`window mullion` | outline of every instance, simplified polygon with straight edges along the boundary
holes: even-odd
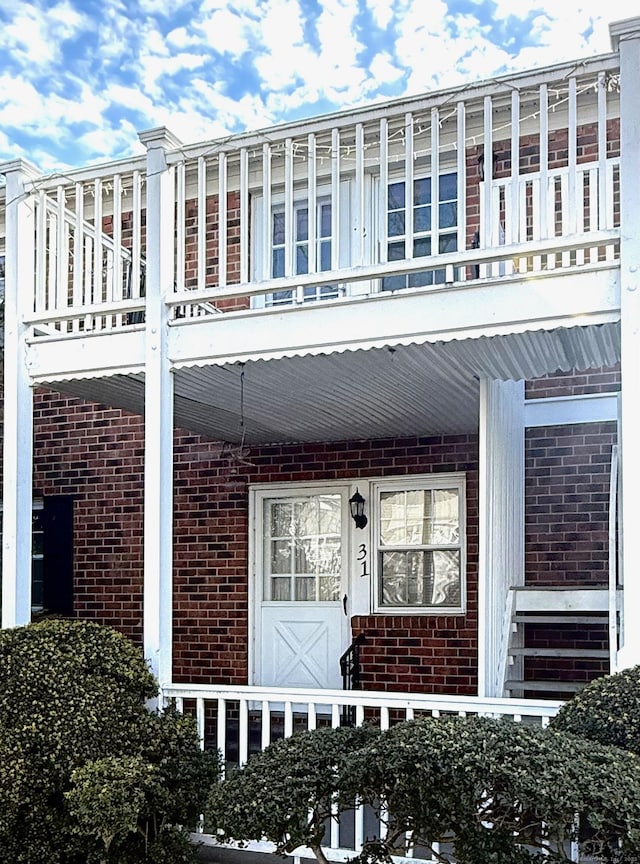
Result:
[[[431,254],[436,256],[439,252],[439,207],[440,203],[439,160],[439,112],[437,108],[433,108],[431,114],[431,173],[432,177],[431,188]]]
[[[414,229],[414,196],[413,181],[414,177],[413,154],[413,117],[411,113],[405,114],[405,234],[405,259],[413,259]]]
[[[284,211],[285,217],[284,224],[285,262],[285,276],[289,277],[295,273],[295,267],[294,260],[295,256],[294,219],[293,188],[293,172],[292,139],[288,137],[285,142],[285,192]]]

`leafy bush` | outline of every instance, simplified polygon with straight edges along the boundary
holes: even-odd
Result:
[[[550,725],[555,730],[572,733],[599,743],[613,745],[640,754],[640,665],[618,673],[598,679],[588,685],[571,700],[563,706]]]
[[[634,755],[612,748],[599,746],[570,736],[504,721],[478,717],[436,719],[429,718],[398,724],[351,759],[352,781],[365,801],[385,800],[390,815],[388,833],[382,846],[376,841],[371,852],[365,845],[363,860],[380,860],[401,849],[406,832],[411,830],[414,844],[430,847],[436,842],[448,844],[456,861],[465,864],[498,861],[504,864],[539,861],[567,860],[568,842],[578,838],[574,817],[580,815],[580,836],[588,842],[589,852],[607,861],[612,839],[623,838],[622,849],[630,862],[640,849],[640,761]]]
[[[209,811],[213,826],[223,829],[225,838],[248,839],[268,837],[283,854],[305,843],[323,863],[321,844],[332,805],[343,813],[357,798],[379,812],[382,801],[388,828],[385,836],[366,840],[360,862],[390,862],[392,854],[404,854],[408,831],[414,845],[430,848],[437,861],[455,860],[461,864],[527,864],[568,860],[570,841],[581,838],[585,850],[601,861],[635,861],[640,851],[640,760],[633,754],[581,740],[574,736],[486,718],[443,717],[403,722],[382,733],[368,728],[313,731],[274,744],[224,781],[211,795]]]
[[[144,703],[157,694],[157,685],[138,649],[114,630],[90,623],[49,620],[0,633],[0,860],[23,864],[38,864],[48,860],[66,864],[116,861],[122,864],[192,861],[193,850],[183,829],[175,826],[195,824],[208,790],[218,775],[216,758],[201,753],[193,720],[174,713],[155,714]]]
[[[299,845],[308,845],[321,861],[325,860],[321,850],[326,820],[331,817],[333,808],[343,809],[352,807],[356,791],[351,782],[350,758],[377,737],[379,733],[371,727],[324,728],[279,740],[251,758],[243,769],[233,771],[225,781],[213,788],[207,807],[207,820],[219,833],[219,839],[241,841],[266,838],[275,843],[279,854],[291,853]]]

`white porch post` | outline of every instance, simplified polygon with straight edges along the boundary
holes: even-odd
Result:
[[[31,618],[32,469],[33,449],[33,395],[27,367],[27,328],[23,322],[23,313],[33,303],[34,289],[34,201],[27,190],[28,180],[39,172],[21,159],[0,164],[0,173],[6,176],[5,321],[4,373],[3,517],[2,582],[2,628],[27,624]]]
[[[483,379],[480,383],[479,461],[479,558],[478,591],[478,693],[480,697],[502,697],[504,665],[509,634],[509,610],[507,606],[510,587],[524,584],[524,382],[505,382]]]
[[[162,127],[139,133],[140,140],[147,148],[147,189],[146,212],[147,252],[146,267],[145,445],[144,494],[144,601],[143,630],[144,652],[161,684],[170,682],[172,677],[172,592],[173,538],[173,378],[167,353],[168,334],[166,296],[172,292],[174,278],[173,261],[174,241],[172,171],[166,164],[166,150],[181,143],[166,129]]]
[[[640,533],[638,526],[640,515],[640,198],[638,194],[638,179],[640,172],[640,17],[610,24],[610,32],[614,50],[619,49],[621,90],[620,192],[621,326],[621,356],[622,378],[621,407],[621,464],[622,472],[620,514],[622,551],[624,643],[618,655],[618,668],[625,668],[640,663],[640,629],[636,621],[640,604]]]

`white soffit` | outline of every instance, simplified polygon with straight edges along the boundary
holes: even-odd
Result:
[[[611,366],[619,360],[619,325],[605,324],[596,327],[563,329],[434,344],[412,345],[224,365],[181,368],[175,372],[175,425],[217,440],[240,440],[240,381],[244,371],[244,414],[247,443],[364,439],[406,435],[426,435],[478,432],[479,377],[507,380],[530,379],[557,371]],[[144,376],[138,374],[89,380],[77,380],[51,385],[75,395],[142,414],[144,409]]]

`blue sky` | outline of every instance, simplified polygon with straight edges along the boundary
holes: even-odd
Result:
[[[3,0],[0,9],[0,162],[21,155],[46,172],[141,153],[136,132],[164,124],[186,144],[374,101],[436,89],[507,72],[610,51],[608,23],[631,15],[628,0],[472,0],[137,0]]]

